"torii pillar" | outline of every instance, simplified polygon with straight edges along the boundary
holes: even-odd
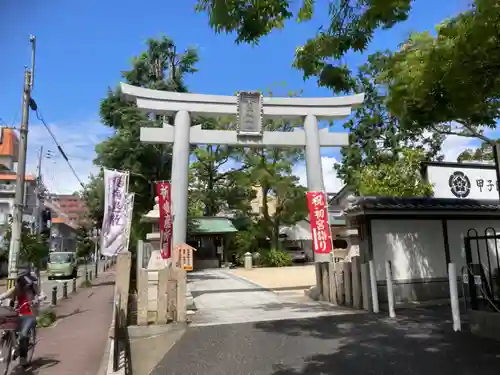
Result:
[[[308,191],[325,191],[320,151],[320,147],[339,147],[348,145],[348,133],[340,133],[330,132],[326,129],[318,130],[318,120],[329,120],[345,118],[351,113],[352,108],[359,106],[363,103],[364,94],[341,97],[321,98],[281,98],[275,97],[263,98],[259,92],[240,92],[238,96],[224,96],[169,92],[142,88],[122,83],[121,90],[125,98],[136,102],[137,107],[149,113],[165,115],[175,115],[174,125],[164,124],[162,128],[141,127],[140,138],[141,142],[157,144],[173,143],[172,179],[173,248],[186,242],[188,201],[188,180],[190,144],[205,144],[256,147],[305,147],[305,155]],[[237,117],[238,127],[237,131],[227,130],[203,130],[200,125],[191,126],[191,117],[214,117],[232,115]],[[304,128],[292,132],[275,132],[263,131],[262,124],[264,118],[304,119]],[[315,262],[331,262],[332,258],[330,254],[315,254]]]

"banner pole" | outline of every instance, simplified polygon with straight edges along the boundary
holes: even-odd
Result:
[[[333,263],[336,263],[334,249],[334,242],[332,230],[329,220],[329,207],[328,196],[325,190],[324,192],[325,204],[327,212],[327,223],[330,236],[331,248],[332,259]]]
[[[127,208],[128,214],[127,232],[126,245],[125,251],[128,251],[129,247],[132,221],[133,211],[134,202],[135,198],[135,193],[130,193],[129,203],[129,207]]]

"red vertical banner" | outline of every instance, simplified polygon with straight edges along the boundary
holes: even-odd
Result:
[[[314,254],[328,254],[332,252],[332,243],[330,229],[328,221],[328,211],[327,207],[326,196],[324,192],[307,192],[307,201],[308,205],[311,229]]]
[[[171,184],[165,181],[156,182],[158,201],[159,205],[160,217],[159,225],[160,229],[160,245],[161,255],[162,259],[166,259],[171,258],[172,236],[172,223],[171,196]]]

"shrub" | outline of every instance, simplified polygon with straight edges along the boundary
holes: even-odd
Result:
[[[57,318],[55,313],[53,310],[49,309],[50,310],[45,311],[37,317],[37,328],[45,328],[50,326],[55,322]]]
[[[269,250],[262,253],[260,259],[262,265],[266,267],[283,267],[292,265],[292,258],[290,254],[282,250],[273,248]]]
[[[80,287],[83,288],[89,288],[93,286],[92,282],[89,280],[85,280],[81,283]]]

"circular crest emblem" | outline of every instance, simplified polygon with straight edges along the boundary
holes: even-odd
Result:
[[[456,171],[451,174],[449,178],[449,186],[452,193],[454,195],[458,198],[466,198],[470,193],[471,187],[471,183],[468,177],[464,173],[460,171]]]

